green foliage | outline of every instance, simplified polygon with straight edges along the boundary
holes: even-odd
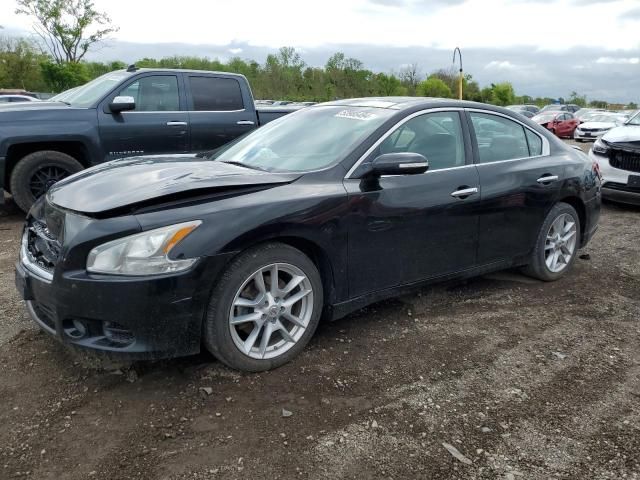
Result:
[[[41,62],[42,75],[46,83],[52,91],[59,92],[84,84],[90,80],[89,71],[86,64],[82,63],[67,62],[61,63],[56,63],[49,61]]]
[[[510,82],[503,82],[496,84],[492,84],[491,89],[491,103],[496,105],[505,106],[513,104],[515,101],[515,95],[513,87]]]
[[[56,63],[71,62],[79,62],[93,45],[99,42],[118,29],[110,24],[111,20],[107,14],[97,11],[94,7],[93,0],[17,0],[18,7],[16,13],[30,16],[35,19],[34,30]]]
[[[40,53],[32,42],[25,39],[20,39],[0,38],[0,88],[11,88],[22,89],[30,91],[44,91],[47,87],[41,75],[39,66],[41,62],[45,60],[46,56]]]
[[[417,95],[419,96],[443,98],[452,98],[452,91],[442,79],[435,76],[431,76],[426,80],[417,85]]]
[[[638,109],[638,104],[634,102],[631,102],[626,105],[627,109],[630,109],[634,110]]]
[[[586,107],[587,105],[587,100],[586,96],[582,95],[582,96],[577,93],[576,91],[572,91],[568,99],[567,98],[567,102],[571,104],[575,104],[581,107]]]

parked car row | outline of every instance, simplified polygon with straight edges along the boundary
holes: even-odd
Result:
[[[617,202],[640,205],[640,112],[638,112],[622,125],[611,128],[595,141],[589,153],[589,157],[598,165],[602,176],[602,197]]]
[[[548,129],[561,138],[573,138],[580,142],[588,140],[594,140],[610,129],[623,124],[630,118],[630,114],[618,112],[612,112],[601,109],[589,109],[583,108],[574,113],[560,110],[542,110],[531,119],[533,121]]]

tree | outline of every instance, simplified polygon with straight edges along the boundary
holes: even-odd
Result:
[[[417,63],[412,63],[402,67],[398,75],[400,80],[402,84],[407,90],[407,94],[413,96],[415,94],[419,80],[421,76],[420,69]]]
[[[451,90],[442,79],[431,76],[428,79],[418,84],[417,89],[417,95],[420,96],[432,97],[445,98],[451,98],[452,94]]]
[[[597,100],[593,100],[589,102],[589,106],[593,108],[607,108],[608,104],[606,101]]]
[[[59,92],[81,85],[87,82],[92,78],[89,75],[87,67],[85,63],[74,63],[70,62],[56,63],[49,61],[41,63],[42,74],[47,84],[53,92]]]
[[[17,0],[18,7],[16,13],[30,16],[35,19],[34,29],[57,64],[65,62],[77,63],[82,59],[90,48],[118,29],[111,24],[110,16],[96,10],[92,0]]]
[[[492,84],[491,103],[502,106],[513,104],[515,100],[515,95],[513,87],[511,83],[507,82],[504,82],[496,84]]]
[[[576,91],[572,91],[568,99],[568,103],[575,104],[581,107],[586,107],[587,105],[587,99],[585,95],[580,96]]]
[[[9,88],[15,88],[33,91],[43,91],[47,88],[40,69],[40,62],[46,60],[46,56],[42,54],[34,44],[28,40],[20,38],[17,39],[0,37],[0,87]]]
[[[627,109],[634,110],[638,109],[638,104],[634,102],[631,102],[626,105]]]

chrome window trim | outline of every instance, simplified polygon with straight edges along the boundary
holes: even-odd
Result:
[[[53,279],[53,274],[43,269],[33,262],[31,260],[27,252],[27,230],[25,229],[22,239],[20,253],[20,257],[22,266],[31,273],[47,283],[51,283]]]
[[[536,135],[542,140],[542,151],[541,155],[530,156],[514,159],[502,160],[493,162],[481,163],[476,164],[478,165],[496,163],[507,161],[519,160],[529,158],[536,158],[550,155],[550,145],[548,139],[541,135],[537,132],[533,130],[527,125],[518,119],[502,113],[486,110],[474,108],[467,108],[466,111],[469,112],[483,113],[483,114],[499,116],[507,119],[519,124],[524,128]]]
[[[466,164],[462,165],[453,167],[448,167],[429,171],[429,170],[421,174],[409,175],[411,176],[424,175],[428,173],[431,174],[435,174],[439,172],[444,172],[452,170],[456,170],[466,168],[476,167],[476,164]],[[388,174],[386,175],[381,175],[380,178],[401,177],[405,177],[408,175],[400,174]],[[349,179],[352,180],[360,180],[358,179]]]
[[[410,120],[414,118],[428,113],[447,112],[463,112],[465,108],[459,107],[438,107],[417,111],[403,118],[390,128],[360,157],[348,171],[344,178],[345,179],[351,179],[354,172],[367,157],[385,140],[398,128]],[[463,166],[451,167],[446,169],[432,170],[435,171],[446,170],[452,168],[459,168],[469,165],[461,165]]]

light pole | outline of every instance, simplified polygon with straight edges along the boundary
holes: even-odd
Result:
[[[462,100],[463,96],[463,71],[462,58],[461,51],[459,47],[457,47],[454,49],[452,62],[455,66],[456,53],[457,51],[458,55],[460,64],[459,72],[458,95],[459,99]]]

